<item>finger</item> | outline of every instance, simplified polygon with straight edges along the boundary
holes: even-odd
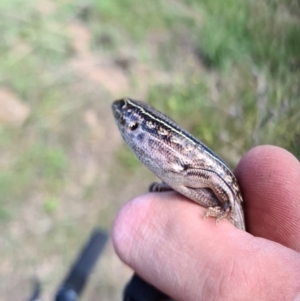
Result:
[[[254,237],[246,232],[237,229],[227,221],[223,220],[216,225],[213,218],[203,219],[205,209],[175,193],[149,194],[135,199],[124,206],[116,219],[113,230],[113,240],[116,251],[122,260],[130,266],[144,279],[177,300],[293,300],[300,291],[300,262],[299,255],[295,252],[278,244]]]
[[[247,225],[247,230],[255,236],[263,237],[278,242],[299,252],[300,246],[300,165],[298,160],[290,153],[283,149],[273,146],[259,146],[248,152],[241,160],[235,172],[237,176],[245,202],[245,210]]]

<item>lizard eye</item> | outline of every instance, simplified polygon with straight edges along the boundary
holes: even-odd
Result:
[[[129,125],[129,129],[132,131],[134,131],[138,128],[139,124],[136,122],[133,123]]]

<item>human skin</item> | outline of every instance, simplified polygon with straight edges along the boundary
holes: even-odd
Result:
[[[238,230],[226,220],[220,221],[216,226],[215,218],[203,218],[206,209],[174,192],[158,193],[150,193],[137,197],[125,204],[116,217],[112,233],[115,250],[120,258],[143,278],[176,300],[192,301],[197,300],[252,300],[283,300],[300,300],[300,163],[292,154],[283,149],[272,146],[258,146],[243,156],[235,171],[244,199],[247,232]]]

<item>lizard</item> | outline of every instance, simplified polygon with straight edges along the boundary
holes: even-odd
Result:
[[[143,102],[128,98],[113,101],[112,109],[115,121],[124,140],[141,162],[159,178],[162,180],[162,183],[155,183],[150,186],[149,191],[161,191],[174,190],[204,207],[207,208],[205,215],[207,217],[215,217],[217,222],[223,219],[226,219],[239,229],[246,230],[243,206],[243,198],[236,178],[224,161],[204,144],[189,133],[168,117],[154,108]]]

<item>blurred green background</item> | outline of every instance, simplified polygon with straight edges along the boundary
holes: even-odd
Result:
[[[29,293],[31,279],[36,276],[43,282],[44,300],[50,300],[77,252],[95,226],[110,230],[115,215],[123,203],[131,197],[147,190],[148,183],[156,178],[142,166],[123,143],[112,118],[110,107],[112,100],[126,96],[146,101],[161,110],[189,130],[221,156],[233,169],[245,151],[258,144],[273,144],[287,149],[300,158],[300,3],[296,0],[247,0],[243,1],[223,0],[156,0],[143,2],[136,0],[56,0],[0,0],[0,7],[0,227],[0,300],[24,300]],[[132,272],[117,259],[110,241],[90,281],[83,300],[121,300],[122,288]]]

